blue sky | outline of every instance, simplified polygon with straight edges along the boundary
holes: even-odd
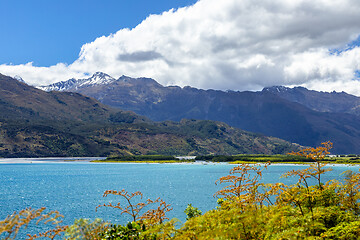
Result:
[[[360,0],[175,0],[155,0],[151,1],[139,0],[105,0],[101,1],[87,0],[0,0],[0,27],[1,31],[0,46],[0,73],[11,76],[19,75],[29,84],[36,86],[49,84],[74,78],[84,78],[98,71],[104,72],[115,78],[125,75],[133,77],[150,77],[164,85],[190,86],[205,89],[236,90],[257,90],[274,85],[301,86],[320,91],[344,91],[360,96]]]
[[[159,14],[172,8],[178,8],[193,4],[196,0],[84,0],[0,0],[0,26],[2,38],[0,36],[0,64],[20,64],[29,62],[33,62],[35,66],[49,66],[60,62],[71,63],[77,59],[81,46],[86,43],[90,42],[101,36],[108,35],[117,31],[122,28],[132,28],[139,24],[150,14]]]

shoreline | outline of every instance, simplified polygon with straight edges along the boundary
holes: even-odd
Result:
[[[90,162],[94,160],[101,160],[106,158],[104,157],[46,157],[42,158],[0,158],[0,164],[11,164],[38,163],[63,163],[82,162]]]
[[[53,163],[79,163],[102,164],[185,164],[208,165],[235,165],[243,163],[256,164],[266,164],[263,162],[243,162],[239,163],[229,162],[218,162],[196,161],[192,162],[180,161],[173,162],[165,161],[164,162],[158,161],[117,161],[119,162],[113,161],[98,161],[101,160],[105,160],[105,157],[50,157],[46,158],[0,158],[0,164],[30,164]],[[270,165],[310,165],[312,162],[275,162]],[[329,167],[334,166],[342,165],[353,166],[360,165],[360,163],[333,163],[325,162]]]

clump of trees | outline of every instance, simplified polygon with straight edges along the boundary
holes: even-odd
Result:
[[[107,161],[122,161],[126,162],[139,161],[145,161],[143,162],[150,161],[164,161],[175,160],[179,160],[173,156],[169,155],[133,155],[131,156],[124,156],[108,157],[104,160]]]
[[[318,148],[308,148],[290,154],[310,158],[314,162],[307,168],[300,170],[295,170],[285,173],[283,177],[290,178],[296,178],[297,182],[292,185],[286,185],[282,183],[266,184],[261,181],[263,173],[271,163],[261,164],[252,164],[244,163],[234,167],[227,176],[219,178],[215,184],[226,185],[213,195],[218,198],[219,206],[215,209],[207,212],[202,215],[201,211],[189,204],[186,210],[187,220],[180,228],[176,228],[176,220],[168,220],[165,215],[172,208],[160,199],[143,201],[141,192],[129,193],[124,190],[120,191],[105,191],[104,196],[111,194],[120,196],[127,202],[126,206],[121,205],[105,204],[104,206],[118,209],[132,216],[132,222],[126,225],[113,225],[97,220],[90,222],[86,220],[78,220],[71,226],[67,227],[65,237],[73,237],[71,239],[348,239],[359,239],[360,233],[360,173],[346,171],[344,181],[339,182],[334,180],[323,182],[323,174],[331,170],[322,161],[332,147],[331,142],[325,142]],[[0,222],[0,233],[16,233],[16,227],[12,231],[8,232],[10,228],[3,229],[10,222]],[[140,215],[143,208],[151,204],[160,204],[157,208],[149,210]],[[138,203],[134,202],[134,198],[140,198]],[[20,226],[15,222],[12,226]]]
[[[241,162],[260,163],[258,162],[265,163],[270,162],[274,163],[275,162],[279,163],[298,162],[313,162],[313,160],[302,156],[290,155],[275,155],[255,154],[242,154],[238,155],[234,155],[230,156],[222,155],[211,155],[197,156],[195,160],[203,161],[220,162],[229,162],[234,163]]]

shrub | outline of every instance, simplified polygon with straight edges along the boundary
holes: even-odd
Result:
[[[185,210],[184,211],[184,212],[187,216],[186,220],[190,220],[188,219],[199,216],[202,214],[202,211],[197,208],[192,206],[192,204],[188,204]]]

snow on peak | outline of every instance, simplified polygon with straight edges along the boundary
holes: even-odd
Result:
[[[104,85],[109,83],[115,81],[115,79],[107,74],[101,72],[97,72],[93,74],[92,77],[91,77],[87,79],[82,79],[78,80],[79,82],[78,86],[99,85]]]
[[[273,86],[271,87],[266,87],[262,90],[264,91],[275,92],[285,92],[292,89],[289,88],[284,86]]]
[[[84,79],[75,79],[73,78],[66,81],[63,81],[48,85],[49,86],[39,86],[38,88],[43,90],[46,91],[66,91],[76,89],[80,87],[86,86],[101,85],[105,85],[110,83],[114,81],[116,81],[117,80],[107,74],[100,72],[95,72],[90,78]]]
[[[13,78],[20,82],[25,83],[25,82],[19,75],[15,75]]]
[[[66,81],[63,81],[52,84],[45,86],[39,86],[36,88],[38,88],[44,91],[65,91],[71,88],[75,85],[77,80],[73,78]]]

